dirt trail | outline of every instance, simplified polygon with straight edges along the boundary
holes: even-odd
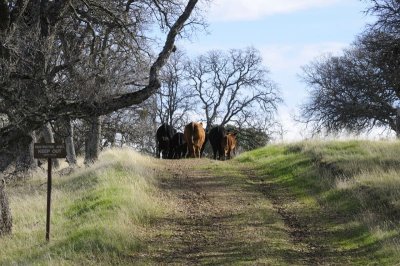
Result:
[[[282,218],[282,212],[277,209],[276,202],[272,202],[265,194],[267,192],[255,188],[242,177],[238,177],[238,172],[230,172],[226,165],[222,172],[216,173],[213,169],[214,165],[217,169],[223,162],[219,162],[201,159],[192,159],[190,160],[177,160],[163,161],[167,172],[161,173],[161,188],[169,197],[174,198],[175,205],[175,212],[169,217],[164,218],[161,222],[156,225],[154,237],[149,245],[151,249],[146,256],[149,260],[161,265],[169,264],[180,265],[229,265],[239,263],[253,265],[298,264],[316,263],[315,259],[309,259],[303,245],[293,240],[293,225],[289,226],[288,216]]]

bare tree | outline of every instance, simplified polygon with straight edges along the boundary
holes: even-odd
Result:
[[[302,117],[298,120],[312,125],[314,133],[325,130],[329,132],[337,132],[343,130],[355,132],[367,131],[377,126],[392,130],[400,137],[400,79],[398,74],[400,69],[400,48],[399,44],[400,38],[400,2],[391,0],[365,0],[371,4],[366,13],[376,15],[377,20],[367,28],[349,48],[343,51],[343,55],[337,56],[326,56],[312,62],[303,68],[303,79],[310,88],[310,100],[301,107]]]
[[[158,127],[156,123],[156,102],[155,95],[148,100],[140,105],[134,107],[137,110],[132,110],[133,115],[125,118],[124,126],[124,132],[122,135],[124,143],[130,146],[135,147],[135,149],[147,154],[152,155],[156,154],[156,146],[155,133]]]
[[[154,154],[155,150],[155,133],[157,128],[156,123],[156,111],[155,96],[149,97],[149,99],[142,103],[128,108],[122,109],[106,116],[103,123],[103,146],[127,146],[134,147],[135,149],[148,154]]]
[[[8,118],[8,123],[0,129],[0,171],[5,169],[17,156],[19,147],[27,147],[32,140],[31,136],[27,133],[42,127],[45,123],[66,117],[75,118],[94,117],[110,113],[119,109],[144,102],[160,88],[159,72],[174,48],[176,38],[185,25],[195,25],[197,20],[188,20],[198,1],[190,0],[185,4],[180,1],[86,1],[77,0],[63,1],[58,0],[54,1],[43,0],[39,1],[9,1],[1,0],[0,5],[0,88],[0,113]],[[131,86],[131,90],[118,90],[112,94],[97,93],[97,83],[104,87],[110,87],[116,79],[109,79],[111,75],[105,62],[112,60],[116,56],[136,59],[126,61],[132,66],[129,75],[125,75],[125,80],[120,80],[113,85]],[[167,33],[163,48],[155,59],[149,53],[147,29],[154,22],[159,23]],[[142,57],[130,57],[140,54],[150,60],[146,81],[140,86],[132,86],[128,79],[135,76],[135,69],[140,69],[137,63]],[[112,73],[123,77],[121,68]],[[78,80],[85,80],[82,86]],[[95,47],[107,47],[107,49],[99,49]],[[73,52],[78,51],[77,56],[73,56]],[[94,55],[89,51],[97,51]]]
[[[187,89],[187,81],[185,75],[185,65],[188,59],[182,51],[178,50],[170,57],[170,59],[161,71],[161,76],[162,84],[161,88],[157,94],[157,115],[158,119],[161,124],[166,123],[173,126],[178,129],[183,127],[189,122],[189,113],[195,109],[191,100],[192,100],[194,96],[191,90]]]
[[[362,0],[370,5],[366,12],[368,14],[375,15],[377,19],[375,22],[370,25],[371,29],[396,35],[398,36],[400,33],[400,23],[399,25],[400,17],[400,2],[396,0]]]
[[[277,87],[268,77],[268,70],[264,67],[260,53],[254,48],[250,47],[242,50],[238,49],[232,49],[227,52],[217,51],[211,51],[198,57],[189,63],[188,68],[188,76],[190,80],[190,85],[201,105],[206,121],[206,128],[210,128],[214,124],[219,124],[224,125],[231,123],[241,127],[251,127],[252,121],[268,121],[272,120],[278,104],[281,100]]]
[[[389,128],[396,132],[399,137],[400,133],[398,121],[398,111],[400,107],[400,81],[398,76],[400,57],[399,40],[390,35],[380,32],[370,31],[359,38],[352,47],[344,51],[342,56],[328,56],[315,61],[303,68],[303,79],[311,88],[311,96],[309,102],[302,106],[303,122],[311,123],[315,132],[326,130],[330,132],[337,132],[341,130],[346,130],[358,132],[371,129],[377,126]]]

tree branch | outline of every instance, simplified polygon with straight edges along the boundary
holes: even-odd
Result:
[[[18,140],[25,137],[27,132],[37,129],[49,121],[58,119],[64,116],[75,117],[86,117],[96,115],[102,115],[143,102],[156,92],[160,88],[161,84],[159,77],[159,71],[166,63],[174,48],[175,39],[184,26],[185,22],[190,16],[198,0],[189,0],[183,12],[172,26],[167,36],[164,47],[151,67],[149,73],[149,81],[147,86],[138,91],[110,98],[102,99],[98,101],[93,101],[90,99],[74,102],[68,102],[64,100],[57,102],[52,106],[39,106],[36,112],[25,116],[18,124],[12,124],[4,128],[0,128],[0,150],[8,149],[14,144],[18,143]]]

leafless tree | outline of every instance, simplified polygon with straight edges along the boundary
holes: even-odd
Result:
[[[105,116],[103,123],[103,141],[102,145],[105,147],[110,146],[128,146],[133,147],[137,150],[149,154],[154,154],[155,150],[155,133],[157,128],[156,123],[156,109],[155,96],[153,96],[141,104],[137,105],[117,111]]]
[[[339,56],[326,56],[312,62],[303,68],[303,79],[310,88],[310,100],[301,107],[302,117],[298,120],[311,124],[314,132],[326,131],[333,132],[344,130],[356,132],[367,131],[377,126],[392,130],[400,137],[400,79],[398,74],[400,70],[400,2],[396,0],[363,0],[370,5],[366,12],[376,16],[377,20],[368,26],[364,32],[360,34],[354,43]]]
[[[377,20],[370,25],[373,30],[377,30],[383,32],[396,35],[398,36],[400,33],[400,2],[396,0],[362,0],[370,5],[369,6],[365,13],[376,16]]]
[[[227,52],[219,51],[211,51],[189,62],[188,67],[188,76],[190,80],[190,86],[201,105],[202,111],[206,120],[206,128],[210,128],[214,124],[219,124],[224,125],[231,123],[238,127],[252,127],[251,123],[262,123],[272,120],[278,104],[281,100],[277,87],[268,76],[268,71],[262,62],[262,58],[259,52],[254,48],[250,47],[245,49],[232,49]]]
[[[271,136],[269,131],[261,127],[256,127],[254,126],[250,128],[245,128],[243,127],[239,128],[228,126],[226,127],[227,131],[236,132],[240,132],[237,136],[238,148],[239,151],[245,151],[252,150],[258,148],[263,147],[268,144],[271,140]]]
[[[7,124],[0,128],[0,171],[4,170],[32,140],[30,133],[49,122],[64,118],[73,119],[87,117],[96,117],[143,102],[156,92],[160,86],[159,70],[163,67],[175,46],[175,40],[182,31],[183,27],[195,25],[198,21],[189,19],[198,0],[178,1],[159,1],[151,0],[137,1],[123,0],[105,1],[95,0],[91,1],[73,0],[66,1],[0,0],[0,114],[6,117]],[[158,23],[167,34],[163,47],[155,58],[151,54],[149,33],[153,24]],[[136,84],[139,69],[147,68],[147,75],[142,83]]]
[[[161,88],[157,94],[157,116],[160,124],[166,123],[173,126],[177,129],[182,129],[190,121],[189,114],[195,109],[191,100],[192,100],[194,96],[191,90],[188,89],[185,74],[185,65],[188,60],[184,52],[177,50],[170,58],[168,62],[161,71],[161,76],[162,84]]]
[[[399,112],[400,104],[400,80],[398,75],[400,68],[400,52],[399,39],[392,35],[381,32],[372,31],[365,32],[349,49],[345,50],[341,56],[326,56],[311,63],[303,68],[303,78],[310,88],[310,100],[302,106],[302,116],[301,121],[312,124],[314,132],[326,130],[330,132],[337,132],[343,130],[358,132],[369,130],[377,126],[386,127],[396,132],[400,136]]]

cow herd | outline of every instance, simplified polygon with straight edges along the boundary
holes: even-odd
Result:
[[[220,160],[230,159],[231,157],[236,151],[237,142],[236,137],[237,133],[233,132],[229,132],[222,126],[216,126],[212,128],[207,132],[205,131],[201,122],[191,122],[184,127],[184,132],[178,132],[171,126],[165,123],[158,128],[156,133],[157,147],[157,157],[167,159],[178,159],[187,157],[194,158],[201,158],[207,141],[209,141],[213,151],[213,158],[217,160],[217,153],[219,161]]]

